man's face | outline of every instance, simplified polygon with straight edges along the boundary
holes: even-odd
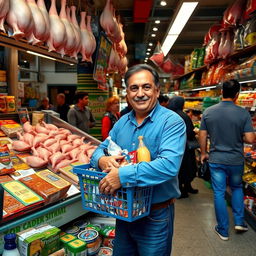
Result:
[[[88,96],[84,96],[83,98],[79,100],[81,103],[83,107],[88,106],[89,101],[89,97]]]
[[[57,105],[63,105],[65,101],[63,97],[59,96],[58,95],[56,101],[57,99]]]
[[[49,103],[47,99],[43,99],[45,100],[42,100],[42,104],[45,108],[46,107],[50,104]]]
[[[152,110],[156,103],[158,99],[160,92],[159,88],[155,85],[153,76],[150,72],[146,70],[142,70],[133,74],[128,80],[127,83],[127,96],[130,103],[135,112],[144,115],[146,115]]]

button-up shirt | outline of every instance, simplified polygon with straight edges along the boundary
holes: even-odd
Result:
[[[138,149],[138,136],[143,136],[143,142],[149,150],[151,155],[151,162],[141,162],[136,164],[124,166],[119,168],[119,176],[122,187],[139,186],[154,186],[153,193],[152,203],[156,203],[163,202],[171,198],[176,198],[180,196],[180,192],[178,186],[178,174],[185,147],[186,137],[186,130],[184,122],[176,113],[161,106],[158,102],[154,108],[141,124],[138,124],[136,120],[134,111],[132,111],[121,118],[114,126],[110,133],[111,139],[123,149],[127,149],[129,152]],[[98,168],[98,161],[104,154],[103,149],[108,147],[109,140],[106,140],[101,143],[93,155],[91,161],[92,166]]]

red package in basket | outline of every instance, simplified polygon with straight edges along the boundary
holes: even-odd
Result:
[[[155,50],[153,54],[149,59],[157,66],[161,66],[164,61],[164,55],[161,48],[161,44],[158,42]]]
[[[247,0],[246,8],[243,17],[244,15],[244,19],[246,19],[246,20],[250,18],[250,14],[256,10],[256,1],[254,0]]]

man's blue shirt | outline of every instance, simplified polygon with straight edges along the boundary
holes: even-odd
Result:
[[[111,139],[123,149],[127,149],[129,152],[137,149],[139,141],[138,137],[143,135],[143,142],[149,150],[151,155],[151,162],[141,162],[137,164],[125,166],[119,168],[119,176],[122,187],[139,186],[154,186],[152,203],[156,203],[165,201],[171,198],[175,198],[179,197],[180,193],[178,186],[178,174],[184,151],[186,140],[186,128],[184,123],[180,116],[157,103],[153,110],[151,112],[139,126],[137,123],[134,111],[132,111],[122,117],[114,126],[110,133]],[[107,148],[109,142],[106,140],[101,143],[94,153],[91,160],[92,166],[98,168],[98,161],[104,154],[102,149]]]

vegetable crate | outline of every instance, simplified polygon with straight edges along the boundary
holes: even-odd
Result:
[[[82,194],[82,200],[83,208],[90,211],[113,217],[122,220],[130,222],[137,220],[148,215],[150,211],[152,195],[152,187],[137,187],[121,188],[116,191],[114,195],[107,195],[99,193],[99,183],[101,179],[105,177],[108,173],[99,172],[94,169],[89,165],[82,165],[73,167],[73,172],[77,174],[79,178],[79,182]]]

